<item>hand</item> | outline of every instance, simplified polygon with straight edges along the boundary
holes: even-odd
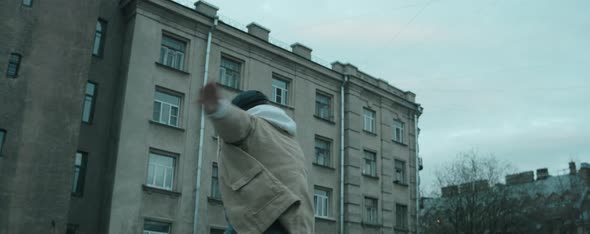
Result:
[[[200,96],[198,102],[203,105],[206,112],[208,114],[214,113],[218,109],[219,101],[219,96],[217,88],[215,82],[209,82],[206,86],[202,88],[200,92]]]

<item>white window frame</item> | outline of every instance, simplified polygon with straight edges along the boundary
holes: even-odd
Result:
[[[394,162],[394,182],[396,182],[402,184],[406,184],[406,162],[402,160],[395,159]],[[398,164],[399,162],[401,167],[398,167]]]
[[[144,221],[143,234],[170,234],[171,232],[172,225],[169,223],[156,221],[154,220],[149,220],[151,222],[157,223],[165,225],[167,225],[168,229],[168,232],[163,232],[153,231],[145,230],[145,223],[147,220]]]
[[[332,141],[329,140],[321,137],[316,136],[314,140],[314,146],[315,152],[314,163],[320,165],[330,167],[331,165],[331,153]],[[327,144],[327,148],[325,149],[321,149],[318,145],[318,140]],[[322,150],[325,150],[323,157],[324,159],[323,163],[320,163],[319,158]]]
[[[187,48],[187,44],[185,41],[177,39],[173,37],[166,34],[162,34],[162,40],[160,46],[160,63],[165,65],[179,70],[183,70],[185,61],[184,62],[185,55]],[[164,38],[166,38],[177,43],[182,44],[184,50],[181,50],[164,45]]]
[[[376,131],[376,126],[375,120],[376,112],[368,108],[363,108],[363,130],[373,133],[377,132]]]
[[[314,190],[314,213],[315,217],[319,217],[328,218],[330,214],[329,210],[330,208],[330,191],[326,189],[318,188],[316,187]]]
[[[316,102],[315,115],[320,118],[328,120],[332,120],[332,96],[320,92],[316,92]],[[318,98],[319,96],[323,96],[327,99],[327,103],[324,103],[320,102]],[[323,107],[327,109],[325,114],[328,116],[323,116],[322,113],[324,112],[320,111],[321,107]]]
[[[393,126],[394,124],[393,140],[397,142],[404,143],[405,127],[405,123],[400,120],[395,119],[394,122]]]
[[[174,181],[176,174],[175,170],[177,163],[177,157],[169,155],[154,151],[150,151],[148,158],[148,172],[146,178],[146,185],[150,187],[166,190],[172,191],[174,187]],[[172,158],[172,167],[166,165],[155,163],[150,160],[152,155],[164,157]],[[164,169],[164,176],[161,181],[163,182],[162,186],[155,184],[157,183],[158,169]],[[152,166],[154,171],[152,181],[149,181],[149,171]],[[166,183],[167,175],[170,170],[172,177],[168,186]]]
[[[377,166],[377,153],[368,150],[364,150],[363,158],[364,162],[363,173],[365,175],[372,176],[376,176]]]
[[[222,85],[236,89],[239,89],[242,76],[242,65],[243,63],[235,59],[230,58],[226,56],[221,56],[220,67],[220,75],[219,80],[218,82]],[[228,61],[228,62],[237,64],[239,70],[235,71],[230,68],[224,66],[224,61]],[[228,76],[228,69],[232,72],[237,73],[237,77]]]
[[[364,221],[369,224],[377,224],[379,219],[378,216],[378,199],[370,197],[364,197],[364,205],[365,219]],[[371,203],[374,203],[372,207],[369,207],[368,200],[371,200]]]
[[[180,107],[182,104],[183,99],[182,95],[175,94],[160,89],[156,89],[156,93],[160,93],[178,98],[179,100],[179,105],[178,105],[161,100],[156,99],[156,95],[154,93],[154,110],[156,107],[155,103],[158,103],[160,107],[158,119],[153,119],[154,121],[171,126],[178,127],[180,126],[180,119],[179,117],[181,113],[181,109]],[[164,109],[165,105],[169,106],[168,111],[168,122],[163,121]],[[172,117],[176,118],[176,123],[172,123]],[[173,108],[176,108],[176,115],[173,115]],[[153,117],[153,112],[152,114],[152,119]]]
[[[290,82],[287,80],[274,77],[271,79],[273,80],[272,89],[272,101],[279,104],[287,106],[288,104],[289,106],[289,88]],[[285,88],[279,87],[274,84],[275,80],[280,82],[284,82],[285,84]],[[281,96],[281,102],[277,101],[277,97]],[[277,94],[279,90],[281,91],[281,95],[277,95]]]

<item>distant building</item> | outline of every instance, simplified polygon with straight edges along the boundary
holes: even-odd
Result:
[[[230,98],[242,90],[257,89],[269,96],[275,105],[284,109],[298,124],[298,138],[307,157],[311,177],[309,188],[314,197],[317,233],[352,233],[416,233],[419,173],[422,167],[417,150],[417,121],[423,110],[412,92],[403,91],[365,73],[353,65],[335,62],[327,67],[315,62],[309,47],[296,43],[286,49],[269,42],[270,30],[252,22],[244,31],[217,17],[217,7],[198,1],[192,9],[168,0],[80,1],[11,0],[0,3],[3,29],[0,33],[0,207],[0,234],[29,233],[150,233],[194,233],[219,233],[226,227],[218,185],[217,150],[218,138],[207,119],[200,135],[202,112],[196,101],[206,75],[218,82],[225,97]]]
[[[478,230],[478,233],[532,233],[551,234],[555,233],[584,234],[590,233],[590,164],[582,162],[580,170],[576,170],[576,164],[571,162],[566,174],[551,176],[546,168],[539,169],[535,172],[529,171],[505,176],[506,183],[489,186],[487,181],[481,181],[459,185],[446,186],[441,189],[442,194],[441,198],[421,198],[421,228],[424,233],[464,233],[463,230]]]

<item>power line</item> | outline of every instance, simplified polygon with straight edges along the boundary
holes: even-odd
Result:
[[[392,37],[391,42],[393,42],[407,27],[408,26],[426,9],[434,0],[432,0],[423,5],[423,6],[406,24]]]

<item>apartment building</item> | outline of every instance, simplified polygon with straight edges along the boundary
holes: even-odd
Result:
[[[88,13],[71,25],[65,25],[78,40],[76,54],[61,62],[65,66],[73,65],[86,72],[56,69],[54,64],[36,63],[37,56],[26,54],[16,59],[10,54],[18,45],[2,44],[0,66],[6,69],[7,78],[0,79],[0,94],[3,99],[0,118],[0,159],[2,190],[0,206],[10,212],[0,214],[0,233],[41,233],[50,228],[59,233],[222,233],[226,226],[218,185],[217,150],[219,139],[197,103],[198,93],[205,80],[216,81],[222,89],[222,95],[229,99],[241,91],[255,89],[263,92],[298,123],[297,136],[306,154],[310,173],[309,190],[313,191],[316,220],[316,233],[416,233],[419,172],[421,167],[417,153],[417,122],[422,110],[413,93],[401,90],[363,72],[350,63],[333,62],[329,68],[313,61],[310,48],[294,42],[289,50],[269,42],[270,30],[256,23],[248,24],[246,31],[218,19],[216,6],[200,1],[190,8],[168,0],[132,0],[116,2],[100,1],[83,5]],[[21,21],[30,16],[41,17],[53,8],[35,0],[28,9],[30,15],[11,15],[13,21]],[[48,85],[58,87],[50,93],[29,94],[26,87],[13,88],[20,81],[41,90]],[[36,25],[27,31],[56,38],[56,32],[39,28],[45,25]],[[40,74],[45,70],[68,73],[60,79],[50,80]],[[47,52],[32,42],[19,49],[35,51],[45,56]],[[21,9],[27,1],[11,1],[8,6]],[[61,118],[62,124],[56,126],[40,119]],[[29,213],[20,213],[32,199],[43,199],[28,206]],[[23,118],[7,109],[19,110],[31,118]],[[18,77],[8,77],[15,65],[19,73]],[[35,106],[40,111],[23,108],[18,103]],[[11,42],[20,41],[7,34],[1,37]],[[60,132],[58,138],[50,137],[52,129]],[[50,102],[59,103],[45,107],[36,103]],[[51,165],[52,171],[36,170]],[[61,148],[55,148],[54,141],[60,142]],[[33,138],[38,145],[27,144]]]

